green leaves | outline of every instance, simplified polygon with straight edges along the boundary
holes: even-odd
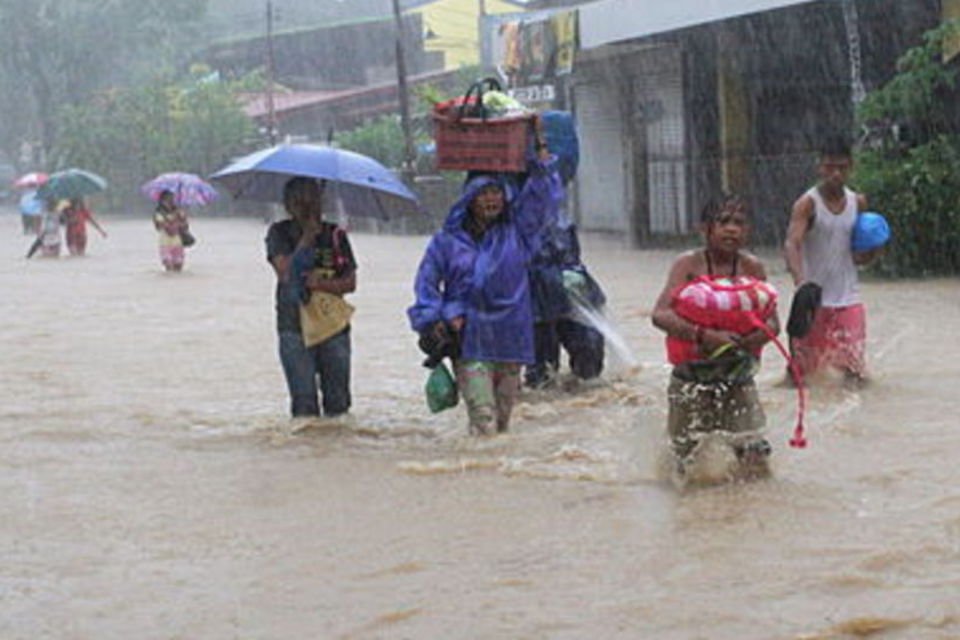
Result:
[[[898,63],[899,73],[883,87],[868,96],[858,110],[858,120],[861,126],[879,133],[866,148],[858,153],[854,182],[869,198],[870,208],[884,214],[892,227],[894,241],[877,270],[891,276],[943,275],[960,273],[960,171],[960,136],[955,131],[952,112],[957,88],[956,70],[941,61],[946,40],[960,33],[959,23],[951,22],[928,32],[922,45],[908,51]]]
[[[143,86],[102,92],[90,101],[66,106],[60,113],[61,130],[56,147],[56,154],[63,164],[81,166],[106,176],[112,187],[106,194],[114,206],[137,199],[139,185],[154,175],[169,171],[184,171],[207,175],[237,154],[246,150],[246,144],[254,135],[254,125],[239,107],[232,86],[226,83],[192,77],[181,83],[159,81]]]
[[[5,89],[12,86],[21,90],[17,97],[32,107],[28,113],[17,114],[17,121],[4,123],[0,143],[26,142],[39,145],[49,154],[58,135],[60,106],[85,102],[106,88],[143,82],[175,68],[185,60],[206,11],[206,0],[38,0],[34,2],[0,0],[0,59]]]

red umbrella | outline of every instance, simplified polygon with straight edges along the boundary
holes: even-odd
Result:
[[[26,189],[37,188],[45,184],[49,178],[48,174],[40,172],[31,172],[20,177],[14,181],[13,186],[17,188]]]

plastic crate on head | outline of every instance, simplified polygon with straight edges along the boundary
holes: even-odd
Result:
[[[500,172],[522,172],[526,170],[526,156],[534,121],[533,115],[491,119],[458,117],[454,108],[451,113],[434,113],[436,148],[436,164],[438,169],[449,170],[474,170]]]

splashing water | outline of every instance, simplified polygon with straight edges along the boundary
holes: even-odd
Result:
[[[573,316],[576,321],[596,329],[603,335],[611,351],[617,359],[629,368],[634,368],[638,366],[638,361],[624,338],[612,320],[608,318],[604,311],[594,307],[579,291],[571,290],[569,295],[573,310]]]

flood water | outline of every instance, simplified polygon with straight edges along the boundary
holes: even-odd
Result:
[[[412,276],[427,239],[356,234],[352,241],[360,264],[354,328],[353,423],[291,425],[273,329],[273,274],[263,257],[264,227],[259,221],[199,219],[192,225],[199,239],[182,274],[161,273],[150,220],[106,219],[107,241],[91,230],[88,258],[26,261],[17,216],[0,214],[0,285],[2,292],[0,391],[0,639],[591,638],[713,639],[960,638],[960,469],[952,458],[959,449],[960,288],[955,280],[866,283],[861,290],[868,305],[868,357],[875,384],[860,392],[814,389],[808,414],[809,449],[788,448],[795,406],[794,392],[773,386],[783,375],[782,359],[770,348],[759,381],[775,448],[773,477],[760,482],[681,492],[659,479],[656,462],[665,425],[667,374],[661,337],[648,318],[673,252],[628,250],[609,240],[586,238],[585,260],[607,291],[613,314],[640,367],[613,366],[602,384],[524,396],[509,435],[487,440],[468,439],[462,407],[432,417],[421,394],[426,375],[403,313],[412,296]],[[782,262],[768,262],[774,284],[787,291]]]

